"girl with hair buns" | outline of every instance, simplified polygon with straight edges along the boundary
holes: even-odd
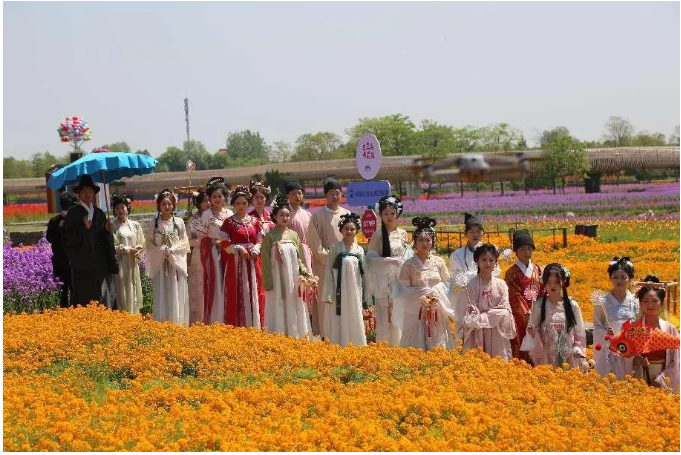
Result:
[[[124,194],[113,194],[112,199],[112,205],[116,218],[113,223],[113,233],[114,247],[119,265],[119,273],[114,276],[117,310],[126,311],[132,314],[139,314],[143,303],[141,279],[139,265],[141,261],[145,242],[143,230],[139,223],[128,219],[130,211],[131,199]]]
[[[679,394],[679,349],[665,349],[634,357],[633,376],[645,380],[648,384],[656,387],[665,388],[669,387],[673,392]],[[637,296],[640,302],[639,319],[647,327],[660,330],[675,336],[680,335],[675,326],[663,318],[664,312],[664,301],[666,294],[665,288],[655,284],[661,281],[655,276],[649,275],[643,280],[648,283],[639,289]]]
[[[405,260],[413,256],[413,250],[409,247],[406,230],[397,227],[397,221],[403,210],[403,204],[399,198],[392,196],[385,196],[378,201],[376,205],[377,211],[381,219],[381,228],[372,235],[366,256],[367,293],[374,296],[376,304],[376,342],[386,341],[390,346],[400,346],[401,331],[392,323],[393,303],[391,294],[395,287],[400,269]]]
[[[428,350],[438,347],[451,349],[455,346],[448,320],[454,317],[454,310],[447,294],[447,283],[450,277],[444,260],[431,252],[435,248],[436,236],[433,227],[437,224],[434,219],[427,217],[416,217],[411,222],[416,228],[413,234],[413,243],[416,253],[402,264],[398,277],[399,286],[395,293],[392,321],[401,331],[400,346],[405,347],[412,347]]]
[[[201,253],[200,249],[201,241],[206,237],[202,217],[203,213],[207,211],[209,206],[209,201],[204,188],[197,191],[192,194],[192,203],[198,210],[190,216],[188,227],[188,232],[189,244],[191,248],[189,263],[189,305],[190,309],[189,316],[189,323],[190,325],[196,322],[203,322],[204,302],[203,278],[204,272],[204,268],[201,259]]]
[[[257,218],[246,213],[251,200],[251,194],[245,186],[237,186],[231,194],[231,200],[236,213],[223,222],[220,232],[222,255],[222,263],[224,267],[224,287],[225,291],[223,305],[226,323],[233,326],[262,328],[264,324],[264,306],[265,296],[262,286],[260,246],[264,236],[261,221]]]
[[[332,343],[345,347],[350,343],[356,346],[367,344],[363,317],[364,287],[364,271],[363,267],[364,251],[356,242],[356,236],[359,229],[359,215],[349,213],[341,215],[337,228],[342,235],[342,239],[334,244],[329,251],[322,300],[325,304],[327,313],[325,319],[327,323],[325,332]]]
[[[458,295],[456,307],[456,337],[462,339],[464,350],[480,348],[492,357],[498,356],[507,361],[512,358],[512,351],[510,342],[516,335],[516,327],[509,301],[508,288],[505,281],[493,275],[495,269],[498,265],[499,252],[494,245],[487,243],[479,246],[475,249],[474,258],[476,264],[477,274],[466,283],[462,283],[462,288]]]
[[[225,323],[224,305],[225,297],[224,264],[221,260],[220,245],[221,241],[220,230],[225,220],[232,216],[233,212],[224,206],[229,193],[222,177],[214,177],[208,183],[206,189],[206,196],[209,202],[209,208],[201,214],[202,226],[196,230],[204,233],[200,241],[201,260],[203,267],[203,294],[204,298],[203,323],[208,324],[215,322]]]
[[[582,367],[586,359],[586,336],[584,323],[579,306],[568,294],[571,276],[570,271],[561,264],[554,263],[546,266],[542,274],[542,284],[544,288],[544,296],[534,302],[527,330],[528,335],[532,337],[534,342],[534,347],[530,349],[530,355],[536,366],[546,364],[560,368],[565,362],[571,367]]]
[[[594,344],[608,345],[605,335],[615,335],[621,331],[623,323],[627,320],[635,320],[639,312],[639,301],[629,290],[634,274],[634,265],[629,257],[614,257],[608,266],[607,270],[613,289],[606,295],[600,298],[595,304],[593,319],[593,340]],[[627,374],[631,374],[633,369],[633,358],[628,358],[616,355],[608,349],[594,350],[595,369],[603,378],[612,372],[620,379],[624,379]]]
[[[263,287],[266,293],[265,310],[265,326],[272,332],[284,333],[295,338],[309,338],[311,331],[309,316],[307,306],[298,291],[299,277],[309,275],[302,261],[303,254],[298,234],[288,227],[290,216],[290,208],[286,196],[279,194],[272,205],[272,216],[275,221],[275,227],[266,234],[261,247]]]
[[[249,186],[249,191],[251,194],[251,202],[254,208],[249,213],[249,215],[259,219],[263,227],[263,233],[266,234],[274,227],[274,223],[270,215],[265,208],[271,193],[271,189],[269,186],[265,186],[264,182],[251,180]]]
[[[149,233],[146,244],[146,272],[152,281],[154,298],[153,319],[159,321],[169,321],[184,326],[188,326],[189,312],[187,281],[187,254],[189,247],[184,221],[173,214],[177,203],[177,198],[170,190],[166,189],[157,195],[156,199],[158,214],[154,221],[150,223]]]

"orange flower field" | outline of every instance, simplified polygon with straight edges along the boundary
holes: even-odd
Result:
[[[679,398],[634,380],[618,382],[595,375],[504,362],[477,351],[465,352],[439,350],[428,352],[377,345],[345,348],[219,325],[183,328],[93,306],[39,314],[4,316],[4,450],[265,450],[374,450],[433,451],[636,450],[675,451],[679,449]]]
[[[492,359],[484,353],[436,350],[431,352],[378,345],[346,348],[222,325],[195,325],[189,329],[92,306],[30,315],[5,315],[3,336],[4,380],[4,449],[11,451],[219,450],[290,451],[679,451],[679,397],[636,380],[620,381],[574,370],[566,371]],[[679,243],[674,240],[600,242],[596,239],[570,235],[568,249],[554,249],[552,236],[537,239],[536,263],[563,262],[572,272],[571,295],[578,301],[588,322],[594,309],[589,297],[594,289],[610,290],[606,269],[612,255],[630,255],[634,260],[637,279],[654,272],[662,279],[679,279]],[[503,249],[509,245],[506,237],[490,239]],[[669,319],[679,327],[678,309]],[[502,263],[502,273],[512,264],[513,259]]]

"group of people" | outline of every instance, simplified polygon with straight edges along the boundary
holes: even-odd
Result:
[[[366,252],[356,241],[360,226],[359,216],[340,206],[342,188],[339,181],[330,177],[324,183],[325,206],[312,214],[303,208],[304,190],[298,181],[289,181],[266,210],[272,189],[257,180],[229,191],[222,178],[216,177],[193,195],[195,210],[187,223],[174,214],[179,199],[167,188],[156,195],[158,213],[145,232],[137,222],[128,219],[132,202],[124,195],[114,195],[112,202],[116,218],[112,224],[92,205],[90,192],[98,190],[87,178],[74,188],[81,200],[64,215],[64,248],[72,267],[72,303],[83,304],[98,298],[106,287],[106,272],[115,274],[116,308],[137,314],[142,302],[139,263],[146,254],[146,271],[154,286],[154,319],[184,325],[219,322],[235,326],[261,328],[299,338],[318,336],[340,346],[367,344],[362,309],[375,305],[376,341],[404,347],[453,349],[461,341],[465,350],[477,348],[507,361],[515,357],[534,365],[586,367],[586,331],[579,305],[569,295],[571,272],[563,265],[554,263],[541,267],[531,261],[535,245],[528,230],[513,231],[512,244],[516,259],[502,280],[499,265],[500,252],[495,245],[482,242],[484,228],[480,216],[465,214],[466,245],[451,254],[448,266],[435,252],[437,239],[435,218],[415,217],[412,238],[397,224],[404,208],[399,197],[382,197],[376,205],[381,227],[372,235]],[[635,273],[630,258],[614,258],[607,269],[613,288],[594,309],[594,343],[607,344],[605,336],[617,334],[626,320],[642,320],[646,325],[678,336],[676,328],[664,319],[664,288],[652,285],[641,288],[635,296],[628,290]],[[627,359],[605,349],[594,353],[595,368],[602,376],[613,372],[619,379],[630,373],[657,386],[679,389],[679,350],[667,350]],[[97,250],[105,257],[103,261],[93,260]],[[228,198],[234,211],[225,207]],[[660,281],[649,275],[647,282]]]

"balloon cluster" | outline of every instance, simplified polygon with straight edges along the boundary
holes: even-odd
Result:
[[[87,141],[91,139],[91,132],[87,122],[81,118],[73,116],[75,117],[66,117],[57,130],[60,136],[61,142],[68,143],[66,142],[78,143],[82,141]]]

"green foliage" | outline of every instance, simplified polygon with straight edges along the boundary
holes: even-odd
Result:
[[[183,149],[187,155],[187,160],[191,159],[196,165],[196,170],[201,170],[212,169],[212,157],[202,142],[195,140],[189,140],[183,142]],[[184,164],[184,169],[186,169],[186,160]]]
[[[412,155],[417,153],[416,146],[416,133],[415,126],[408,116],[400,114],[396,114],[377,118],[364,118],[360,119],[358,124],[346,130],[346,132],[350,138],[349,144],[354,144],[354,148],[361,137],[365,134],[371,134],[375,135],[381,146],[382,155],[389,156]]]
[[[566,127],[559,127],[549,131],[544,131],[541,136],[544,160],[540,163],[541,174],[543,178],[552,185],[555,194],[558,181],[560,178],[563,189],[565,186],[565,178],[569,176],[574,176],[585,177],[591,167],[582,144],[570,135]]]
[[[36,294],[32,294],[30,299],[23,294],[14,289],[3,291],[3,313],[24,313],[31,314],[35,312],[41,312],[48,309],[55,310],[59,305],[59,291],[43,291]]]
[[[269,161],[270,148],[262,137],[259,132],[252,132],[248,130],[243,131],[230,133],[226,141],[226,147],[228,151],[228,155],[235,161],[244,163],[254,160],[261,164]]]
[[[94,147],[97,148],[103,148],[107,149],[111,152],[132,152],[132,151],[129,145],[125,142],[114,142],[116,143],[102,145],[101,147]]]
[[[616,116],[611,116],[606,123],[605,126],[606,131],[604,136],[607,142],[617,147],[622,147],[630,144],[634,131],[633,126],[629,120]]]
[[[176,147],[172,146],[167,148],[165,152],[158,158],[158,163],[156,170],[158,172],[168,172],[166,171],[174,172],[186,170],[186,163],[188,158],[186,152]]]
[[[290,159],[292,161],[314,161],[331,159],[333,154],[342,144],[341,138],[333,132],[319,132],[314,134],[305,134],[300,136],[296,141],[294,152]]]
[[[272,191],[271,199],[273,199],[277,192],[285,193],[285,182],[291,179],[291,174],[287,173],[281,174],[278,170],[274,170],[265,172],[264,179],[266,185],[271,187]]]
[[[153,286],[150,279],[142,269],[140,273],[142,289],[143,299],[142,307],[140,311],[142,315],[152,314],[153,310]]]

